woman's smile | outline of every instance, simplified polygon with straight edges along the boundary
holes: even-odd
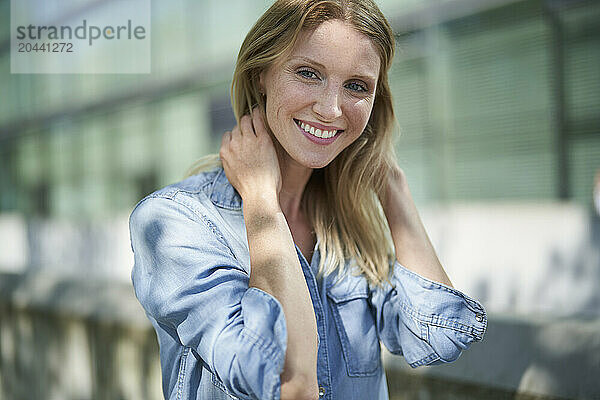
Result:
[[[299,129],[312,141],[316,143],[325,145],[333,142],[343,130],[336,127],[330,126],[325,126],[318,123],[312,122],[308,122],[300,120],[294,119],[295,122]]]

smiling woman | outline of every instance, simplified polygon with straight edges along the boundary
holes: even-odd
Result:
[[[394,52],[394,36],[385,18],[371,0],[279,0],[256,23],[241,46],[232,86],[232,101],[238,125],[224,134],[219,155],[203,159],[183,181],[157,191],[139,202],[130,218],[131,239],[136,259],[132,277],[137,296],[156,330],[159,339],[165,398],[240,399],[388,399],[387,385],[380,352],[380,340],[394,354],[402,355],[412,367],[453,361],[474,341],[481,340],[488,322],[482,305],[453,288],[424,230],[402,171],[395,162],[392,143],[394,117],[387,75]]]

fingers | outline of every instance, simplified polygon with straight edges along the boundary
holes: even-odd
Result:
[[[232,139],[237,140],[239,132],[239,136],[243,137],[246,135],[251,135],[258,136],[267,132],[261,112],[255,107],[252,111],[250,115],[247,114],[241,117],[240,121],[239,126],[235,128],[232,132]],[[239,130],[237,132],[236,128]]]
[[[231,141],[233,141],[233,142],[241,140],[242,134],[242,133],[239,126],[237,125],[236,125],[231,132]]]
[[[256,135],[254,131],[254,127],[253,126],[251,117],[248,115],[244,115],[240,120],[240,126],[242,133],[242,135]]]
[[[223,135],[219,153],[220,158],[222,162],[225,162],[227,150],[228,150],[228,146],[231,140],[231,133],[230,131],[226,131]]]
[[[231,139],[231,132],[229,131],[227,131],[223,134],[222,139],[221,146],[223,146],[229,143]]]
[[[259,136],[267,133],[267,130],[263,119],[262,114],[258,108],[254,108],[251,115],[252,115],[252,121],[254,129],[256,136]]]
[[[224,153],[227,149],[231,141],[231,131],[227,131],[223,134],[219,153],[222,159],[224,155]]]
[[[235,126],[232,131],[226,131],[222,138],[222,147],[233,142],[234,143],[238,143],[244,138],[250,138],[253,136],[257,136],[260,134],[264,134],[267,132],[263,120],[262,115],[255,107],[252,111],[251,115],[247,114],[241,117],[239,125]]]

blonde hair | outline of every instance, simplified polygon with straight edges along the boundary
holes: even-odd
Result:
[[[375,99],[371,115],[364,132],[326,167],[313,170],[303,194],[302,207],[313,227],[319,242],[320,255],[319,275],[328,275],[337,270],[340,278],[345,272],[345,260],[352,259],[356,261],[356,272],[364,274],[370,283],[377,285],[388,280],[390,261],[395,258],[388,226],[379,199],[385,189],[386,171],[395,159],[393,135],[394,114],[390,89],[388,83],[388,71],[394,55],[394,36],[386,19],[372,0],[278,0],[263,14],[248,33],[239,52],[231,89],[232,106],[237,120],[256,106],[261,113],[265,114],[265,100],[260,91],[259,74],[292,50],[300,31],[313,29],[326,20],[341,20],[350,24],[359,32],[367,36],[376,47],[381,61]],[[187,176],[221,165],[218,155],[210,155],[197,161],[189,170]]]

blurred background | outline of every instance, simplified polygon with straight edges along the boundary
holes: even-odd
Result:
[[[391,399],[553,399],[557,398],[600,399],[600,104],[600,2],[591,0],[377,0],[397,34],[398,50],[390,76],[400,133],[396,150],[429,234],[455,286],[483,303],[490,314],[487,336],[453,364],[410,370],[402,358],[384,355]],[[188,167],[201,155],[218,152],[221,134],[235,124],[228,95],[235,58],[246,32],[272,1],[258,0],[152,0],[151,74],[10,74],[10,0],[0,0],[0,399],[155,399],[162,398],[157,344],[153,331],[133,293],[129,278],[133,260],[129,242],[128,215],[144,195],[183,178]],[[65,16],[99,6],[100,0],[76,0],[60,3]]]

